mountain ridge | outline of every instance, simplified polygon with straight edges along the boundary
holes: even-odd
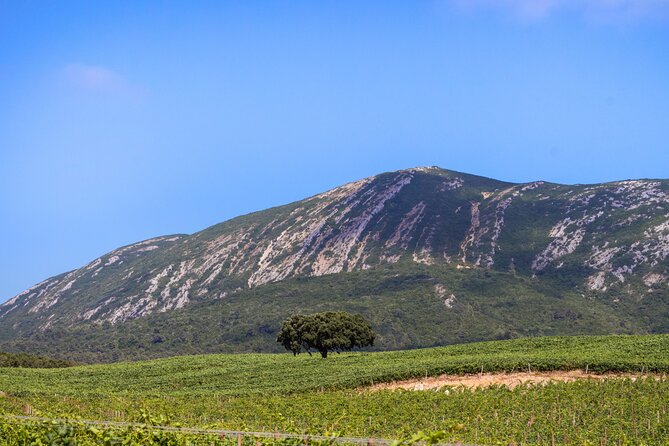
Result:
[[[542,181],[513,183],[432,167],[398,170],[354,181],[302,200],[236,217],[190,235],[178,234],[157,237],[115,249],[80,268],[45,280],[0,305],[0,345],[42,336],[50,330],[68,330],[112,325],[118,327],[137,319],[154,317],[212,301],[221,303],[235,295],[283,281],[369,271],[391,265],[408,270],[419,264],[432,271],[481,269],[563,286],[566,292],[610,302],[639,299],[667,291],[669,243],[669,180],[628,180],[586,185],[564,185]],[[432,292],[445,302],[449,300],[448,283],[443,283]],[[640,332],[644,325],[628,320]],[[641,320],[648,317],[641,312],[636,316]]]

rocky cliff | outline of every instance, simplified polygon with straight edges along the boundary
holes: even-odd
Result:
[[[344,281],[347,274],[394,266],[397,270],[420,268],[489,271],[532,283],[541,282],[562,286],[585,299],[611,300],[632,299],[638,300],[652,293],[666,293],[669,274],[669,180],[632,180],[590,185],[562,185],[539,181],[526,184],[516,184],[430,167],[387,173],[357,181],[295,203],[235,218],[191,235],[175,235],[159,237],[117,249],[76,270],[43,281],[0,306],[0,340],[31,338],[53,329],[70,330],[77,327],[120,326],[130,321],[216,301],[221,302],[249,291],[283,281],[335,275]],[[449,300],[448,283],[439,283],[433,293]]]

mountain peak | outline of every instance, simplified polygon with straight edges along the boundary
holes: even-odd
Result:
[[[74,271],[46,280],[0,306],[0,339],[58,328],[122,323],[191,306],[200,302],[221,300],[245,290],[287,280],[373,270],[390,265],[419,265],[436,269],[457,267],[513,272],[513,277],[553,279],[566,276],[583,293],[616,293],[623,289],[633,289],[643,294],[666,289],[669,278],[667,259],[669,255],[669,186],[668,182],[635,180],[584,186],[563,186],[542,181],[518,184],[427,166],[390,172],[356,181],[295,203],[239,217],[192,234],[159,237],[117,249]]]

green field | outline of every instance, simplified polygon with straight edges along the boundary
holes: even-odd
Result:
[[[449,431],[447,440],[481,444],[550,444],[553,439],[559,444],[597,444],[604,439],[611,444],[669,444],[669,380],[655,377],[633,381],[622,379],[549,384],[544,386],[494,387],[476,390],[444,389],[437,391],[360,391],[361,386],[385,381],[446,373],[475,373],[497,371],[586,369],[595,372],[669,372],[669,335],[644,336],[558,337],[489,342],[409,351],[340,354],[329,357],[255,354],[188,356],[142,362],[83,366],[60,369],[1,368],[0,373],[0,410],[7,414],[21,414],[28,406],[33,414],[48,417],[150,421],[160,424],[178,423],[195,427],[294,432],[382,438],[404,438],[418,431]]]

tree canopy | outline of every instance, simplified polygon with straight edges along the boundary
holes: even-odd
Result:
[[[76,363],[66,360],[54,359],[22,353],[12,353],[0,352],[0,367],[10,367],[33,368],[58,368],[74,366]]]
[[[357,347],[372,346],[375,338],[370,324],[361,315],[344,312],[324,312],[307,315],[294,315],[284,321],[277,339],[286,349],[297,355],[304,350],[311,355],[311,349],[319,352],[324,359],[329,351],[349,351]]]

